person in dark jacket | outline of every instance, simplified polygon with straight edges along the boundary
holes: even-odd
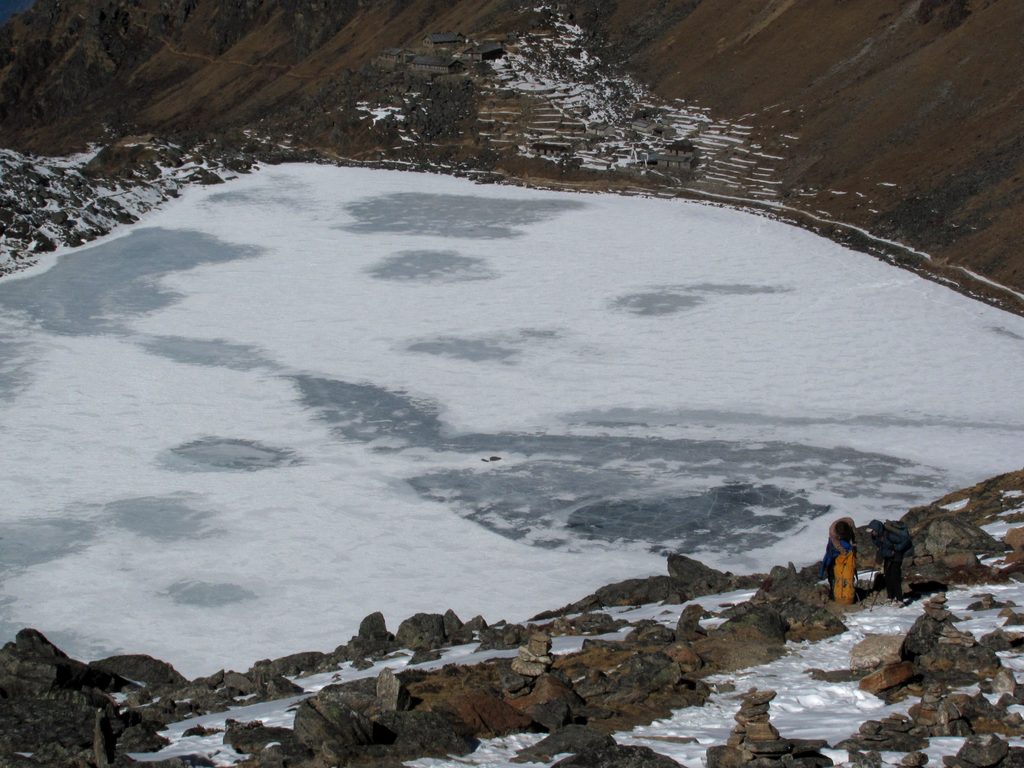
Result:
[[[855,527],[852,518],[846,517],[834,521],[830,527],[825,553],[819,569],[819,578],[827,578],[828,582],[830,595],[834,597],[835,591],[835,562],[838,556],[844,552],[855,552]]]
[[[903,597],[902,582],[902,565],[904,557],[913,548],[909,533],[902,523],[897,524],[900,528],[891,530],[883,522],[876,519],[871,521],[867,526],[877,549],[877,560],[881,561],[888,600],[895,603],[902,602]]]

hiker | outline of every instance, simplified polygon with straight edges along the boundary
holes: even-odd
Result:
[[[898,521],[889,521],[883,522],[876,519],[867,524],[877,550],[877,558],[882,564],[887,596],[890,603],[902,603],[903,598],[902,583],[902,565],[904,557],[912,551],[913,545],[909,532],[905,524]]]
[[[827,578],[831,599],[843,604],[853,604],[855,595],[856,561],[855,529],[853,519],[846,517],[834,521],[830,527],[825,553],[819,571],[819,578]]]

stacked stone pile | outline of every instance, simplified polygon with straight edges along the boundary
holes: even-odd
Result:
[[[725,745],[710,747],[707,751],[707,768],[737,768],[748,765],[752,768],[822,768],[833,765],[832,760],[819,752],[828,744],[823,740],[784,739],[771,723],[769,711],[770,703],[777,695],[774,690],[759,691],[753,689],[742,697],[741,707],[734,717],[737,723]]]
[[[552,666],[553,660],[550,654],[551,648],[551,637],[543,633],[535,633],[529,637],[527,644],[519,647],[517,656],[512,663],[512,671],[521,676],[531,678],[536,678],[546,673]]]
[[[993,643],[979,644],[972,635],[957,628],[954,622],[961,620],[946,609],[946,594],[938,594],[923,604],[924,612],[915,622],[908,633],[904,646],[904,655],[913,660],[916,670],[925,685],[942,684],[948,687],[962,687],[983,682],[996,674],[1001,667],[1001,663],[994,650]]]
[[[971,727],[960,708],[949,698],[941,687],[931,686],[924,691],[919,703],[912,706],[909,711],[909,715],[913,718],[914,722],[932,736],[966,736],[972,733]]]
[[[913,752],[925,748],[928,743],[925,729],[903,714],[892,714],[880,720],[869,720],[861,725],[858,734],[837,744],[837,748],[846,749],[852,752],[887,751],[904,752]]]
[[[1016,698],[1004,694],[995,704],[982,692],[971,695],[961,692],[948,692],[936,687],[929,687],[922,696],[921,701],[910,708],[908,713],[916,725],[924,729],[929,736],[963,736],[980,733],[1000,733],[1006,735],[1019,735],[1024,733],[1024,721],[1018,713],[1009,711],[1008,706],[1016,703]]]

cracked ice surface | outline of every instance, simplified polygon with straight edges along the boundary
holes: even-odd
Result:
[[[579,597],[612,580],[664,572],[664,550],[694,552],[713,564],[743,570],[816,558],[828,523],[839,512],[863,522],[1019,465],[1024,432],[1018,397],[1024,386],[1024,322],[795,228],[737,212],[677,201],[541,192],[421,174],[283,165],[217,188],[196,190],[119,236],[0,281],[0,439],[3,537],[0,541],[0,628],[8,638],[19,626],[36,626],[76,656],[142,651],[170,660],[190,675],[346,641],[367,613],[383,609],[391,627],[418,610],[517,620]]]

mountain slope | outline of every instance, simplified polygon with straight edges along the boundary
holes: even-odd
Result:
[[[893,2],[889,0],[818,0],[814,2],[735,0],[632,1],[589,3],[576,14],[614,46],[631,69],[664,96],[691,98],[731,114],[749,114],[761,132],[798,135],[787,151],[786,180],[792,198],[804,190],[819,193],[797,198],[804,207],[822,209],[837,217],[914,244],[942,259],[963,264],[1007,284],[1024,287],[1024,262],[1018,240],[1024,209],[1024,51],[1019,34],[1024,25],[1024,5],[1012,0]]]
[[[1024,290],[1024,256],[1017,242],[1024,213],[1024,54],[1018,31],[1024,27],[1024,6],[1016,0],[810,0],[582,0],[562,9],[586,30],[588,45],[613,63],[606,76],[617,79],[623,67],[666,99],[687,99],[719,117],[748,124],[759,142],[779,160],[782,203],[820,216],[845,221],[930,253],[940,273],[944,264],[960,265],[1006,285]],[[356,104],[384,90],[412,92],[416,85],[370,65],[381,49],[417,45],[426,32],[457,29],[481,38],[543,27],[551,14],[510,0],[348,0],[321,4],[310,0],[186,0],[173,4],[147,0],[41,0],[0,30],[0,145],[40,152],[62,152],[138,131],[206,140],[250,128],[345,156],[395,151],[385,137],[369,132]],[[459,152],[469,163],[481,157],[479,145],[457,137],[479,131],[467,123],[426,153]]]

